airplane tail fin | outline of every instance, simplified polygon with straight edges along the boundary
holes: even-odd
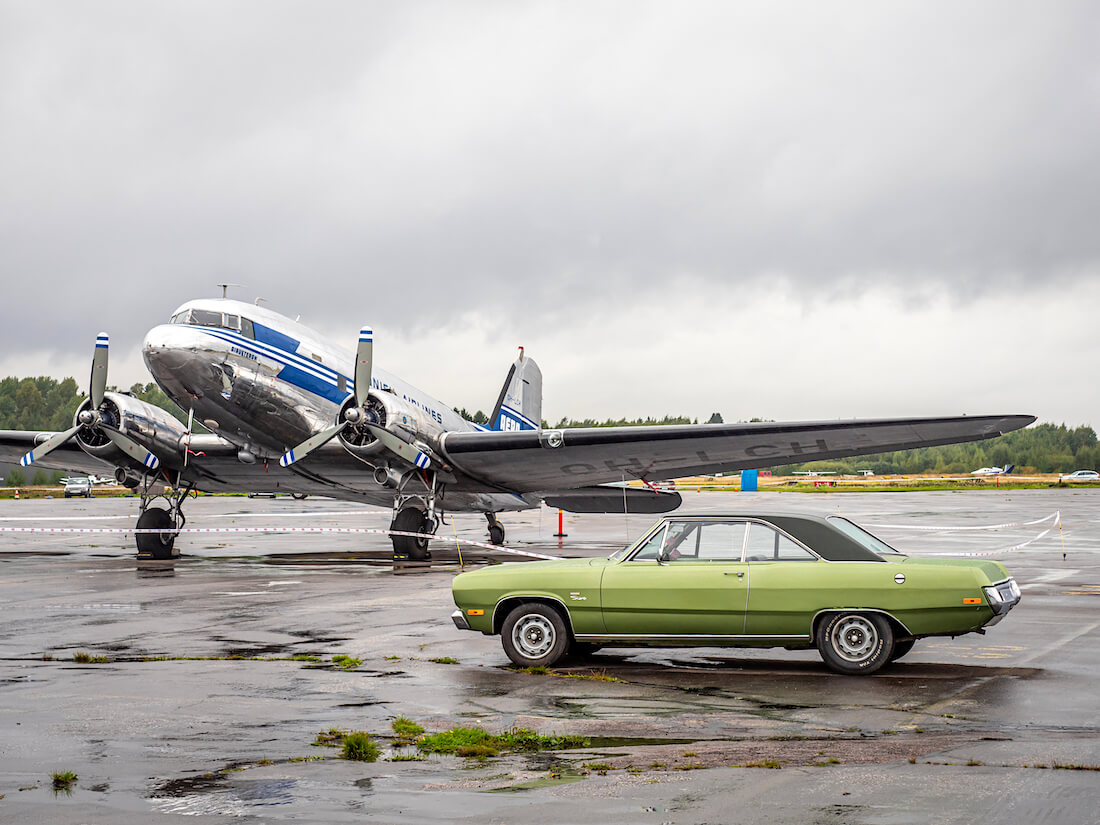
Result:
[[[1006,464],[1003,471],[1005,475],[1012,473],[1015,468],[1015,464]]]
[[[490,426],[493,430],[508,431],[541,429],[542,381],[541,370],[533,359],[526,357],[521,346],[519,356],[511,367],[493,411],[490,421]]]

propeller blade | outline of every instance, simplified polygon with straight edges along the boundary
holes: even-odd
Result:
[[[89,394],[92,411],[98,410],[103,401],[107,382],[107,374],[109,343],[109,336],[105,333],[101,333],[97,336],[93,359],[90,379]]]
[[[55,449],[70,439],[82,426],[78,425],[64,432],[56,434],[24,455],[19,461],[22,466],[26,467],[43,458]]]
[[[184,448],[183,465],[186,469],[190,452],[190,447],[193,427],[194,411],[193,406],[190,405],[188,413],[187,428]]]
[[[141,463],[150,471],[155,471],[159,465],[159,459],[151,452],[117,430],[101,425],[99,428],[116,446]]]
[[[369,327],[363,327],[360,332],[354,374],[355,396],[357,406],[363,408],[367,400],[371,382],[373,351],[373,330]]]
[[[338,425],[320,432],[285,453],[280,459],[280,466],[287,467],[302,459],[315,449],[326,443],[336,436],[347,426],[349,422],[345,421]]]
[[[408,462],[420,469],[428,469],[431,465],[431,459],[423,452],[410,443],[406,442],[387,430],[377,425],[367,423],[363,425],[387,448]]]

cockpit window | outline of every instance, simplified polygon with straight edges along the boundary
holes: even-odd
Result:
[[[222,328],[235,331],[250,339],[255,339],[253,322],[236,314],[232,314],[200,309],[186,309],[171,317],[171,324],[180,324]]]

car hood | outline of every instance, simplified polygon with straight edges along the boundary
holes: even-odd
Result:
[[[476,576],[507,576],[519,571],[530,572],[536,574],[543,572],[606,566],[610,560],[606,558],[570,558],[528,562],[507,562],[460,574],[461,577]]]

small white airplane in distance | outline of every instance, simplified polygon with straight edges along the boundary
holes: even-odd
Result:
[[[501,544],[505,533],[496,513],[546,505],[574,512],[668,512],[681,504],[679,493],[607,486],[633,478],[647,482],[990,438],[1032,424],[1034,416],[1023,415],[557,429],[541,427],[542,375],[535,361],[521,352],[506,376],[487,429],[466,420],[446,404],[373,364],[373,330],[362,328],[354,352],[268,308],[231,299],[189,300],[146,334],[143,360],[159,387],[188,414],[188,424],[125,393],[107,391],[108,335],[96,338],[88,396],[76,411],[72,428],[62,432],[0,431],[0,461],[93,472],[112,467],[116,481],[141,493],[141,513],[136,526],[166,531],[135,534],[140,557],[171,558],[188,491],[227,492],[266,491],[317,495],[392,507],[391,530],[415,535],[391,535],[396,558],[426,558],[428,542],[446,512],[480,512],[487,517],[491,542]],[[199,419],[213,434],[192,434],[192,420]],[[654,386],[655,397],[667,397],[670,386]]]
[[[971,472],[971,475],[978,476],[993,476],[1005,474],[1010,474],[1015,467],[1015,465],[1007,464],[1003,467],[983,467]]]

